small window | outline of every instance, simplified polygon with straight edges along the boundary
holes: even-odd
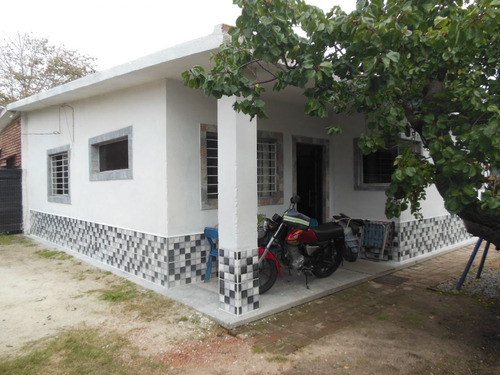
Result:
[[[99,172],[118,170],[128,169],[128,139],[123,140],[118,140],[114,142],[95,146],[99,149]]]
[[[259,197],[268,197],[273,195],[277,190],[277,149],[276,142],[272,140],[267,140],[259,139],[257,145],[257,178],[258,184],[257,191]]]
[[[384,148],[379,148],[376,152],[366,155],[364,155],[358,146],[358,142],[359,138],[354,139],[355,190],[385,190],[391,182],[391,177],[396,168],[394,164],[396,158],[403,150],[412,146],[412,142],[408,141],[402,140],[397,143],[389,145]]]
[[[48,151],[48,199],[50,202],[63,203],[70,203],[70,184],[69,161],[69,146],[65,146],[60,148],[54,149]]]
[[[129,127],[108,133],[89,139],[90,165],[90,181],[112,180],[125,179],[132,179],[132,127]]]
[[[206,147],[207,181],[207,200],[217,200],[218,196],[218,147],[217,132],[206,132]]]
[[[395,169],[394,163],[398,153],[398,145],[392,145],[394,146],[384,149],[380,148],[374,153],[367,155],[362,155],[362,184],[389,184],[391,181],[391,177]]]

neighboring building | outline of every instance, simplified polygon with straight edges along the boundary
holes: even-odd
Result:
[[[205,226],[219,225],[221,254],[219,258],[221,308],[237,315],[259,308],[258,281],[252,267],[257,261],[256,229],[257,213],[271,215],[284,212],[293,193],[303,196],[301,211],[323,222],[340,212],[357,218],[384,221],[385,190],[397,147],[364,159],[355,145],[355,140],[365,129],[364,116],[331,115],[328,119],[311,118],[304,114],[304,99],[299,90],[291,88],[279,93],[270,92],[265,96],[269,119],[250,121],[247,116],[235,113],[232,108],[233,98],[216,99],[204,96],[202,92],[184,87],[180,73],[194,65],[208,65],[210,55],[224,42],[224,27],[218,26],[213,34],[160,52],[112,69],[94,74],[9,105],[5,115],[21,113],[23,147],[25,232],[77,252],[134,276],[167,288],[203,281],[208,247],[202,233]],[[386,257],[398,261],[416,257],[469,239],[459,219],[448,214],[437,191],[429,188],[426,202],[422,203],[424,219],[419,222],[406,212],[395,223],[396,235],[393,247]],[[348,125],[341,136],[327,136],[325,128],[332,123]]]
[[[0,169],[20,169],[22,165],[21,160],[21,129],[20,116],[18,115],[11,118],[9,115],[8,121],[4,126],[0,125]]]

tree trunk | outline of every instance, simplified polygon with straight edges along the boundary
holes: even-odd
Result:
[[[475,236],[479,237],[495,245],[497,250],[500,250],[500,224],[498,218],[494,216],[483,213],[477,204],[471,204],[461,211],[458,215],[463,221],[468,232]]]
[[[500,250],[500,217],[485,213],[480,206],[480,202],[477,201],[466,206],[462,211],[457,214],[463,221],[466,229],[469,233],[495,245],[496,249]],[[438,190],[438,191],[444,200],[447,184],[438,178],[435,184]]]

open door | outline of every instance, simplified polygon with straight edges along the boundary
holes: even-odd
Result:
[[[323,205],[327,202],[323,202],[323,160],[324,146],[320,145],[303,143],[296,143],[296,162],[297,194],[300,196],[301,200],[297,207],[298,211],[312,218],[316,218],[320,224],[323,220]]]

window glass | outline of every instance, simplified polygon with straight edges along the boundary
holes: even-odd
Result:
[[[53,149],[47,151],[47,175],[48,201],[50,202],[70,204],[70,150],[69,145]]]
[[[101,172],[106,171],[128,169],[128,139],[123,140],[98,146],[99,148],[99,169]]]
[[[68,154],[69,153],[65,152],[60,154],[54,155],[51,156],[51,195],[55,196],[60,195],[69,195],[69,177],[68,158]]]
[[[362,156],[362,183],[366,184],[375,183],[391,183],[391,177],[395,169],[394,162],[398,154],[398,146],[393,146],[392,148],[384,149],[380,149],[376,152],[371,154]]]
[[[207,199],[211,200],[218,198],[218,149],[217,132],[206,132],[206,151],[207,155],[206,159],[207,167]]]
[[[373,153],[364,156],[358,146],[359,137],[354,140],[354,158],[355,190],[385,190],[391,182],[391,177],[396,168],[394,164],[396,157],[404,150],[414,146],[416,150],[420,148],[418,142],[412,142],[404,140],[400,140],[397,144],[392,144],[380,149]]]
[[[97,136],[89,139],[90,181],[101,181],[112,180],[133,179],[132,156],[132,126]]]
[[[269,196],[277,191],[276,179],[277,169],[277,163],[276,144],[274,141],[264,140],[259,140],[257,144],[257,179],[258,185],[257,189],[259,197]]]
[[[259,200],[259,205],[279,204],[283,204],[283,189],[282,185],[283,173],[283,165],[282,148],[283,138],[281,133],[275,133],[260,131],[257,142],[257,189]],[[200,129],[201,156],[202,208],[207,209],[217,208],[218,190],[218,152],[217,129],[216,125],[209,125],[201,124]]]

